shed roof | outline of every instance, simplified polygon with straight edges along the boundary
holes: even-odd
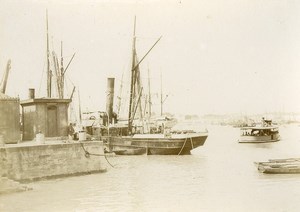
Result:
[[[18,98],[11,97],[1,92],[0,93],[0,100],[17,100]]]
[[[46,98],[38,98],[34,99],[23,100],[19,103],[22,105],[28,105],[40,103],[62,103],[69,104],[71,101],[71,99],[62,99]]]

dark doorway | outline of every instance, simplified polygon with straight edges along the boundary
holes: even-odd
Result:
[[[47,135],[45,136],[50,137],[54,137],[58,136],[57,131],[57,107],[55,106],[49,106],[47,109]]]

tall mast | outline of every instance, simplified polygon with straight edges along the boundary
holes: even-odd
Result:
[[[61,40],[61,62],[60,73],[60,77],[61,75],[60,79],[61,87],[60,85],[61,89],[61,97],[63,100],[64,96],[64,74],[63,59],[63,43]]]
[[[133,111],[133,118],[135,114],[137,109],[138,105],[139,104],[143,89],[143,87],[141,87],[141,89],[139,91],[138,96],[137,103]]]
[[[132,61],[131,78],[130,99],[129,105],[128,124],[128,131],[130,135],[132,132],[132,125],[135,113],[135,109],[137,104],[140,108],[141,120],[142,118],[141,104],[140,101],[135,99],[136,95],[137,92],[138,94],[137,98],[141,98],[139,97],[141,94],[142,90],[140,78],[139,64],[141,63],[154,47],[159,41],[162,38],[160,37],[148,51],[140,61],[138,61],[136,51],[136,38],[135,34],[136,24],[136,18],[135,16],[134,23],[133,41],[132,54]]]
[[[54,69],[54,73],[56,77],[56,86],[57,94],[59,97],[60,98],[61,98],[60,93],[60,80],[59,65],[57,59],[56,53],[53,50],[52,54],[53,62]]]
[[[162,117],[163,111],[163,98],[162,85],[162,73],[160,74],[161,82],[161,88],[160,101],[161,105],[160,103],[161,108],[160,112]]]
[[[132,56],[132,61],[131,76],[131,80],[130,97],[129,106],[128,123],[128,131],[130,135],[132,132],[132,120],[133,122],[131,115],[132,117],[132,108],[133,98],[134,86],[135,78],[134,80],[135,72],[135,68],[134,70],[135,64],[135,59],[136,53],[135,46],[136,38],[135,34],[136,24],[136,16],[134,19],[134,24],[133,39]]]
[[[140,71],[139,66],[136,70],[136,91],[137,89],[136,93],[142,91],[141,88],[142,90],[141,81]],[[141,101],[139,101],[137,102],[139,110],[140,120],[144,119],[143,118],[142,108]],[[142,93],[141,94],[142,96]]]
[[[148,114],[149,112],[148,116],[150,120],[151,114],[151,103],[152,105],[151,100],[151,96],[150,81],[150,71],[148,67],[148,111],[149,109]]]
[[[50,58],[49,47],[49,43],[48,26],[48,10],[46,10],[46,27],[47,33],[46,31],[47,37],[47,97],[50,98],[51,98],[51,79],[52,75],[51,77],[50,65],[50,61],[49,56]]]

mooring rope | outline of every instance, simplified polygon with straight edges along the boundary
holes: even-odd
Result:
[[[192,138],[193,137],[190,137],[191,145],[192,149],[194,149]]]
[[[187,139],[188,138],[186,138],[184,143],[179,153],[177,154],[180,155],[182,151],[185,146]]]
[[[80,143],[82,148],[85,153],[85,157],[88,158],[91,156],[89,155],[98,156],[104,156],[109,165],[114,168],[114,167],[108,160],[106,155],[105,154],[101,154],[91,153],[87,151],[84,147],[84,146],[82,142],[78,142]]]

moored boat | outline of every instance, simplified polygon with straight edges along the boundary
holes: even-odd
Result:
[[[298,161],[294,162],[282,162],[278,163],[270,162],[261,162],[257,163],[257,167],[260,172],[268,174],[291,174],[300,173],[300,162]]]
[[[269,162],[277,163],[281,163],[294,162],[299,162],[300,164],[300,158],[287,158],[285,159],[269,159]]]
[[[273,125],[271,120],[264,120],[264,117],[262,120],[262,124],[258,126],[244,127],[240,128],[240,132],[241,132],[240,136],[239,143],[259,143],[276,142],[280,140],[280,138],[278,126],[274,125]]]
[[[259,171],[263,172],[261,173],[272,174],[299,174],[300,172],[300,165],[289,165],[291,166],[278,167],[274,168],[274,167],[263,166],[259,166]]]
[[[142,147],[134,147],[130,145],[128,146],[120,146],[114,150],[112,151],[117,155],[142,155],[146,154],[147,150],[146,148]]]
[[[176,134],[172,133],[168,135],[160,134],[136,134],[132,136],[111,136],[109,140],[109,146],[112,151],[122,149],[125,145],[126,147],[130,146],[139,147],[146,149],[148,155],[183,155],[190,154],[191,150],[203,145],[208,137],[208,132],[203,132],[199,133]]]
[[[118,151],[121,153],[131,152],[129,147],[141,148],[146,149],[146,153],[152,155],[177,155],[190,154],[191,150],[204,144],[208,136],[207,129],[203,132],[193,131],[182,131],[172,132],[168,126],[170,119],[165,118],[155,121],[155,126],[151,126],[151,103],[150,99],[151,95],[149,94],[148,102],[149,106],[147,112],[141,110],[146,106],[142,106],[141,97],[143,93],[143,87],[141,81],[140,65],[143,60],[158,42],[160,38],[153,45],[143,58],[139,62],[135,46],[136,39],[135,32],[135,22],[134,24],[133,44],[132,53],[132,61],[130,83],[130,93],[128,115],[128,121],[126,125],[126,129],[114,127],[114,131],[110,130],[113,128],[108,127],[107,134],[108,138],[107,141],[110,151]],[[113,94],[112,88],[109,88],[108,94]],[[109,100],[107,105],[112,105],[112,100]],[[112,114],[108,112],[108,116],[112,118]],[[162,94],[161,96],[161,105],[163,101]],[[112,95],[106,95],[111,97],[113,99]],[[161,107],[161,116],[163,115]],[[111,111],[113,109],[109,109],[106,111]],[[146,118],[144,114],[148,114]],[[125,151],[119,151],[120,150],[127,150]]]

